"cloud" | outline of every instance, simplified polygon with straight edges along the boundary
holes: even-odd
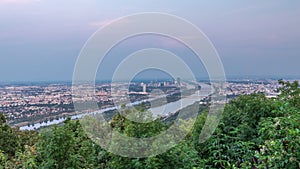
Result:
[[[115,20],[105,20],[101,21],[91,22],[89,25],[92,27],[102,27],[109,24],[113,22]]]
[[[119,24],[125,24],[129,23],[129,20],[128,19],[124,19],[124,18],[120,20],[116,19],[108,19],[100,21],[97,21],[89,23],[89,26],[98,28],[103,27],[112,23],[115,22]]]

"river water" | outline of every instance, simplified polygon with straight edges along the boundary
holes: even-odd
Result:
[[[152,113],[154,117],[160,117],[167,116],[178,111],[183,108],[188,106],[191,105],[197,101],[201,100],[202,98],[206,97],[213,92],[213,90],[210,85],[209,85],[202,83],[198,83],[201,87],[201,91],[189,96],[181,99],[177,101],[168,103],[164,105],[149,109]],[[28,126],[28,125],[20,127],[20,130],[34,130],[38,129],[42,127],[49,126],[62,123],[66,120],[66,117],[62,117],[58,119],[54,119],[53,121],[35,123],[35,124]],[[103,113],[107,111],[115,110],[116,109],[120,107],[114,106],[116,107],[112,107],[98,110],[98,111],[87,113],[80,114],[71,116],[71,119],[80,119],[85,116],[91,114],[96,114]],[[158,98],[154,98],[151,98],[146,100],[133,102],[126,105],[127,106],[132,106],[140,104],[143,102],[150,101],[151,101]],[[159,97],[157,97],[159,98],[164,97],[166,96],[164,95]],[[187,87],[191,89],[192,86]]]

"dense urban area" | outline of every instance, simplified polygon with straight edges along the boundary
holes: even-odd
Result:
[[[67,83],[36,84],[8,85],[0,85],[0,112],[3,112],[9,120],[9,123],[14,124],[25,121],[32,122],[39,120],[52,120],[60,117],[75,114],[74,110],[73,101],[83,103],[92,100],[96,100],[100,109],[101,109],[113,106],[115,102],[122,101],[123,98],[129,94],[131,102],[147,99],[150,96],[154,97],[156,89],[162,91],[156,95],[163,94],[176,94],[179,90],[179,86],[173,81],[164,81],[164,82],[134,83],[130,83],[129,90],[122,84],[117,84],[101,83],[95,85],[95,94],[92,96],[88,96],[78,98],[74,97],[72,99],[72,86]],[[85,90],[85,86],[75,86],[76,90]],[[111,90],[113,88],[117,88],[113,94]]]
[[[95,86],[95,94],[92,96],[86,96],[82,98],[72,98],[72,85],[69,83],[21,84],[17,85],[0,85],[0,112],[3,112],[9,120],[9,124],[15,124],[23,122],[32,123],[41,120],[47,120],[45,121],[56,119],[63,116],[73,115],[75,113],[73,103],[73,101],[79,101],[84,102],[95,99],[98,103],[99,109],[110,107],[114,105],[114,102],[120,101],[129,94],[131,103],[132,102],[145,99],[150,97],[149,94],[153,97],[154,89],[158,89],[165,94],[169,94],[179,92],[179,87],[180,80],[177,80],[172,81],[150,82],[139,82],[131,83],[128,90],[125,85],[122,89],[122,84],[98,83]],[[240,81],[230,81],[226,83],[226,89],[222,94],[227,96],[228,100],[242,94],[263,93],[268,97],[275,97],[279,94],[277,90],[279,86],[278,82],[274,80],[244,80]],[[118,90],[112,94],[111,89],[117,88],[118,86]],[[81,86],[76,86],[76,90],[83,90]]]

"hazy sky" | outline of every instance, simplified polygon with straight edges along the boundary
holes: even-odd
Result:
[[[253,0],[243,1],[239,0],[211,1],[191,0],[187,1],[177,0],[154,0],[148,1],[134,0],[117,0],[113,1],[89,0],[0,0],[0,81],[36,81],[59,80],[71,80],[76,59],[82,47],[90,36],[98,29],[116,18],[139,12],[161,12],[173,14],[186,19],[196,25],[208,36],[215,46],[223,63],[227,75],[276,75],[283,76],[300,75],[300,0]],[[141,44],[144,38],[137,39],[122,46],[122,50],[133,52],[132,43]],[[175,44],[172,49],[189,56],[189,51],[177,49]],[[144,47],[152,44],[144,43]],[[112,63],[115,59],[111,55]],[[197,65],[192,68],[197,70]]]

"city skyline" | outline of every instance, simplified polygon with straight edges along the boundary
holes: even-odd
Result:
[[[226,75],[230,78],[235,77],[268,77],[280,78],[291,77],[300,78],[300,72],[298,65],[300,61],[300,34],[299,30],[300,24],[298,17],[300,13],[300,2],[295,0],[289,1],[240,1],[232,0],[224,2],[214,2],[192,1],[185,3],[178,1],[153,1],[149,2],[131,1],[122,2],[122,1],[109,2],[90,0],[92,1],[82,1],[78,0],[70,2],[66,1],[32,0],[0,0],[0,82],[29,81],[71,81],[75,63],[81,49],[90,36],[97,30],[117,18],[136,13],[145,12],[158,12],[167,13],[181,17],[191,22],[205,33],[215,46],[223,63]],[[171,39],[163,37],[145,36],[132,38],[120,45],[118,49],[108,54],[105,66],[99,68],[100,76],[103,80],[111,77],[116,65],[134,51],[148,47],[160,47],[180,55],[183,59],[199,77],[206,77],[205,69],[200,62],[195,63],[192,52],[182,47],[183,45]],[[154,74],[146,73],[144,77],[150,77]]]

